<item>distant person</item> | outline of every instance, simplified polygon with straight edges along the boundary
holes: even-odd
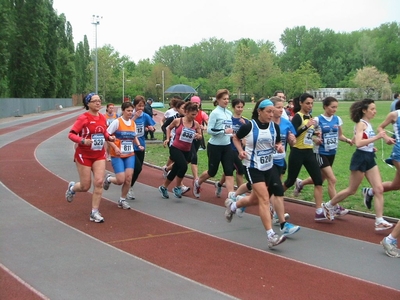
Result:
[[[399,94],[397,93],[394,94],[394,99],[391,104],[390,109],[391,112],[396,110],[395,105],[396,107],[396,104],[399,99]]]
[[[103,180],[105,175],[106,165],[106,161],[104,144],[108,141],[113,141],[116,139],[108,134],[105,116],[100,113],[101,105],[101,99],[96,93],[90,93],[84,97],[83,102],[86,112],[78,117],[68,134],[68,138],[77,144],[75,151],[74,159],[79,175],[80,181],[75,183],[74,181],[69,182],[65,197],[68,202],[72,202],[76,192],[86,192],[90,189],[92,180],[92,172],[93,174],[93,181],[94,187],[92,195],[92,208],[89,220],[96,223],[103,223],[104,219],[99,210],[103,189]]]
[[[153,113],[153,109],[151,105],[152,105],[153,101],[153,99],[152,98],[148,98],[145,105],[144,112],[148,114],[152,118],[157,115],[157,113]],[[150,139],[152,140],[156,140],[156,138],[154,136],[154,131],[156,130],[149,130],[148,126],[145,130],[145,138],[147,141],[149,133],[150,135]]]
[[[275,96],[281,98],[284,102],[286,101],[286,97],[283,91],[281,90],[277,90],[275,91],[273,96]],[[289,120],[289,117],[286,111],[284,110],[283,110],[281,118],[283,118]]]
[[[164,123],[168,118],[173,116],[177,114],[176,104],[178,100],[182,100],[182,98],[180,96],[176,95],[174,96],[173,96],[169,103],[170,108],[165,112],[163,117],[161,121],[161,127],[162,127]],[[165,140],[166,136],[164,132],[163,136],[163,140]]]
[[[292,119],[295,114],[294,110],[293,107],[294,109],[293,101],[291,98],[288,102],[288,105],[286,106],[285,111],[290,121]]]

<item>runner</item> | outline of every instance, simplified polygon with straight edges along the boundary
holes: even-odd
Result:
[[[191,151],[193,140],[201,138],[201,130],[199,125],[195,118],[198,112],[198,106],[191,102],[187,102],[184,106],[184,117],[177,118],[167,127],[166,134],[166,139],[164,142],[164,148],[169,144],[171,137],[171,131],[175,129],[175,135],[169,148],[171,160],[174,161],[172,168],[165,180],[163,185],[159,186],[159,190],[163,198],[169,198],[168,189],[169,184],[176,178],[176,187],[173,188],[173,192],[176,198],[182,198],[182,180],[186,173],[191,157]]]
[[[112,103],[108,103],[106,107],[106,112],[104,115],[106,119],[107,123],[107,126],[109,126],[114,120],[118,118],[118,116],[116,112],[115,111],[115,105]],[[105,144],[106,150],[106,155],[107,161],[111,161],[111,159],[109,151],[109,147],[108,143]]]
[[[389,124],[393,124],[394,136],[393,140],[394,146],[390,157],[391,165],[394,165],[396,169],[395,175],[392,181],[384,182],[382,183],[383,187],[383,192],[386,192],[400,189],[400,101],[395,104],[395,110],[389,113],[386,118],[378,127],[378,132],[385,131],[385,129]],[[362,190],[362,194],[364,199],[364,203],[367,208],[371,209],[373,199],[374,195],[374,189],[372,188],[364,187]]]
[[[136,181],[142,170],[142,166],[144,161],[145,155],[146,142],[144,136],[145,129],[154,130],[155,121],[148,114],[144,113],[144,109],[146,101],[144,97],[138,94],[134,99],[133,103],[134,109],[132,119],[135,122],[136,126],[137,137],[139,140],[141,147],[134,145],[135,159],[134,173],[132,177],[131,186],[127,195],[127,200],[134,200],[135,198],[134,191],[133,187]]]
[[[209,140],[207,148],[208,162],[208,170],[204,171],[199,178],[200,179],[194,181],[194,188],[193,193],[196,198],[200,198],[200,188],[201,184],[211,177],[215,176],[221,162],[226,178],[226,182],[225,182],[227,191],[230,192],[234,190],[233,167],[232,163],[233,159],[233,152],[230,143],[233,132],[232,123],[232,114],[227,107],[229,103],[229,91],[226,89],[221,89],[217,91],[216,98],[214,102],[215,109],[210,113],[207,131],[211,136]]]
[[[287,180],[284,183],[284,189],[285,191],[294,185],[301,168],[303,165],[313,180],[314,186],[314,196],[316,208],[315,217],[314,221],[327,220],[322,207],[322,175],[315,157],[313,153],[313,137],[316,133],[315,126],[315,121],[312,117],[311,112],[313,105],[314,97],[307,93],[305,93],[300,96],[293,99],[294,105],[294,110],[296,113],[291,122],[296,130],[296,142],[292,147],[289,155]]]
[[[93,183],[94,187],[92,197],[92,210],[90,216],[90,221],[98,223],[105,222],[99,210],[103,189],[103,179],[105,174],[106,164],[105,149],[104,147],[105,141],[114,141],[115,138],[109,135],[107,131],[106,120],[103,114],[99,112],[101,108],[101,99],[96,93],[90,93],[84,97],[83,102],[85,109],[89,111],[79,116],[73,125],[69,133],[68,138],[77,144],[75,151],[74,159],[79,175],[79,182],[70,181],[65,195],[67,202],[72,202],[76,192],[87,192],[91,186],[91,173],[93,173]]]
[[[242,116],[245,104],[245,101],[241,99],[234,99],[231,104],[233,109],[232,123],[233,133],[234,135],[238,131],[242,124],[246,124],[250,121]],[[231,138],[231,145],[233,153],[234,160],[232,161],[233,167],[236,171],[236,184],[239,188],[243,183],[244,167],[242,162],[239,157],[239,153],[234,144]],[[220,180],[214,183],[216,189],[215,194],[219,199],[221,196],[223,184],[225,183],[225,174],[223,174]]]
[[[351,147],[353,144],[352,140],[343,135],[342,128],[343,122],[341,118],[335,114],[338,107],[338,102],[336,98],[332,97],[328,97],[323,100],[323,105],[324,113],[315,118],[314,119],[316,123],[315,126],[320,129],[321,136],[313,136],[315,156],[321,170],[323,182],[326,179],[328,183],[328,193],[331,200],[336,194],[336,178],[332,168],[337,150],[339,141],[347,142]],[[313,179],[310,177],[304,180],[297,179],[296,182],[294,192],[294,196],[298,197],[301,191],[305,185],[313,184]],[[335,208],[335,217],[345,216],[349,211],[337,204]]]
[[[280,153],[284,150],[281,143],[279,126],[272,122],[272,118],[274,110],[273,103],[268,99],[256,102],[252,115],[252,120],[247,124],[242,125],[238,131],[233,137],[234,144],[239,151],[240,158],[243,159],[243,164],[246,166],[249,179],[252,185],[252,191],[250,196],[242,197],[235,202],[228,197],[225,201],[226,210],[225,217],[230,223],[237,209],[249,206],[258,205],[260,217],[267,234],[268,247],[271,248],[280,244],[286,240],[286,235],[278,236],[272,228],[270,209],[268,186],[271,176],[271,171],[273,164],[273,153],[275,150]],[[242,149],[242,138],[245,142],[245,150]]]
[[[357,148],[351,159],[350,166],[350,171],[349,186],[340,192],[323,206],[328,219],[334,220],[334,206],[345,199],[349,196],[355,194],[365,176],[374,189],[376,201],[375,202],[375,211],[376,215],[375,222],[375,231],[386,230],[392,228],[392,224],[383,219],[383,208],[384,204],[382,180],[378,167],[375,160],[375,155],[374,142],[379,139],[383,138],[389,144],[393,142],[382,129],[376,136],[370,122],[376,114],[376,107],[374,101],[370,99],[365,99],[353,103],[350,108],[350,118],[356,123],[354,131],[354,142]]]
[[[130,207],[126,200],[126,197],[129,190],[132,179],[132,176],[134,172],[135,158],[134,146],[136,146],[142,151],[144,151],[144,147],[140,145],[140,143],[137,137],[135,122],[132,120],[133,108],[133,104],[130,102],[124,102],[121,106],[122,116],[115,120],[109,125],[107,130],[109,134],[115,136],[115,142],[109,142],[111,159],[112,165],[116,176],[111,176],[111,174],[106,174],[103,185],[104,190],[108,190],[110,183],[118,185],[122,185],[120,198],[118,202],[118,207],[124,209],[130,209]]]

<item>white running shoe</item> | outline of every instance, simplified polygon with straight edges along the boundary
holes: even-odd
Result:
[[[225,205],[226,209],[225,211],[225,215],[227,222],[231,222],[231,221],[233,217],[234,212],[232,212],[231,207],[231,206],[233,202],[231,199],[227,198],[225,201]]]
[[[216,190],[215,191],[215,196],[216,194],[217,198],[220,198],[221,196],[222,191],[222,187],[221,185],[220,187],[218,182],[215,182],[215,186]]]
[[[296,197],[298,197],[301,192],[303,188],[302,184],[302,180],[298,178],[297,177],[295,184],[293,195]]]
[[[104,218],[102,216],[99,211],[94,212],[96,213],[91,213],[90,218],[90,220],[91,222],[100,223],[104,222]]]
[[[181,188],[181,193],[182,195],[189,191],[190,189],[191,188],[184,185],[182,185]]]
[[[75,194],[75,192],[71,191],[71,187],[75,185],[75,182],[71,181],[72,182],[69,182],[67,190],[65,194],[66,200],[70,203],[72,202]]]
[[[166,170],[167,166],[165,164],[162,168],[163,173],[163,177],[164,179],[167,178],[169,172]]]
[[[109,179],[111,176],[110,174],[106,174],[103,182],[103,188],[104,190],[108,190],[110,185],[110,183]]]
[[[200,186],[197,179],[196,181],[195,179],[194,184],[194,186],[193,193],[196,198],[200,198]]]
[[[135,199],[135,195],[134,192],[133,187],[130,187],[129,192],[128,190],[127,197],[125,197],[129,200],[133,200]]]
[[[390,223],[385,220],[384,220],[380,222],[379,223],[375,222],[375,231],[380,231],[390,229],[393,227],[393,224]]]
[[[126,200],[119,200],[118,203],[118,207],[123,209],[126,210],[130,209],[131,208],[127,202]]]
[[[284,235],[279,236],[275,233],[274,235],[270,236],[269,235],[267,239],[268,241],[268,247],[271,248],[278,245],[282,243],[286,240],[286,236]]]

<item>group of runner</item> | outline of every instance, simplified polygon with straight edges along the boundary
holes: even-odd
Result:
[[[178,199],[189,189],[182,182],[190,162],[197,167],[197,152],[205,129],[211,137],[207,143],[208,169],[200,175],[193,174],[193,195],[199,199],[202,183],[215,176],[221,163],[224,173],[223,179],[215,184],[217,198],[221,196],[223,183],[227,192],[225,217],[229,223],[235,214],[239,215],[246,206],[258,205],[262,223],[266,231],[268,246],[273,247],[285,241],[287,236],[299,231],[300,227],[286,221],[290,216],[285,213],[283,197],[285,191],[294,185],[296,193],[300,193],[304,185],[313,183],[316,208],[315,221],[332,220],[349,212],[338,204],[350,195],[355,194],[365,175],[372,187],[363,189],[364,202],[369,209],[374,198],[375,213],[375,230],[384,230],[392,228],[392,224],[383,219],[383,192],[400,188],[400,153],[399,110],[391,113],[379,127],[376,136],[370,122],[376,113],[375,101],[368,99],[355,102],[350,109],[351,119],[356,123],[352,140],[342,134],[342,121],[335,113],[339,102],[330,96],[323,101],[324,113],[316,118],[312,118],[313,96],[306,93],[293,99],[294,115],[290,122],[283,109],[284,97],[278,95],[269,99],[261,99],[256,103],[250,121],[242,117],[244,101],[237,99],[232,101],[233,114],[228,108],[230,102],[228,89],[217,90],[214,109],[207,118],[200,108],[201,99],[195,96],[188,102],[180,104],[165,130],[164,146],[168,146],[171,160],[163,169],[165,179],[159,190],[163,198],[169,198],[168,187],[176,178],[176,186],[171,190]],[[79,175],[79,182],[70,182],[66,194],[67,201],[71,203],[76,192],[87,192],[91,185],[92,172],[94,187],[90,220],[96,222],[104,222],[99,207],[103,188],[107,190],[111,183],[122,185],[118,208],[130,209],[126,199],[134,199],[132,188],[140,172],[144,159],[145,139],[144,130],[154,130],[155,121],[144,112],[145,98],[138,95],[133,102],[124,102],[121,107],[122,115],[107,124],[105,116],[100,113],[101,103],[99,96],[91,92],[83,100],[87,112],[80,116],[72,127],[68,137],[77,144],[74,158]],[[351,158],[349,187],[337,194],[335,187],[336,180],[332,168],[339,140],[358,147]],[[391,159],[397,170],[394,182],[383,184],[375,161],[374,140],[384,139],[387,144],[395,144]],[[400,257],[397,241],[400,231],[398,223],[392,233],[383,239],[381,243],[389,256]],[[109,151],[116,176],[106,175],[105,169],[106,153],[104,144],[109,143]],[[330,201],[322,203],[322,181],[327,179]],[[301,182],[297,177],[303,164],[311,177]],[[394,123],[396,139],[386,135],[384,127]],[[238,181],[238,189],[234,189],[234,169],[239,177],[245,174],[248,182]],[[285,152],[288,143],[292,146],[286,167]],[[280,237],[272,228],[273,224],[280,225]],[[287,180],[281,181],[287,167]]]

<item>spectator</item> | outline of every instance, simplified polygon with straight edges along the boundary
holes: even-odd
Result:
[[[396,104],[399,99],[399,94],[397,93],[394,94],[394,99],[391,104],[390,109],[391,112],[396,110],[395,105],[396,107]]]

